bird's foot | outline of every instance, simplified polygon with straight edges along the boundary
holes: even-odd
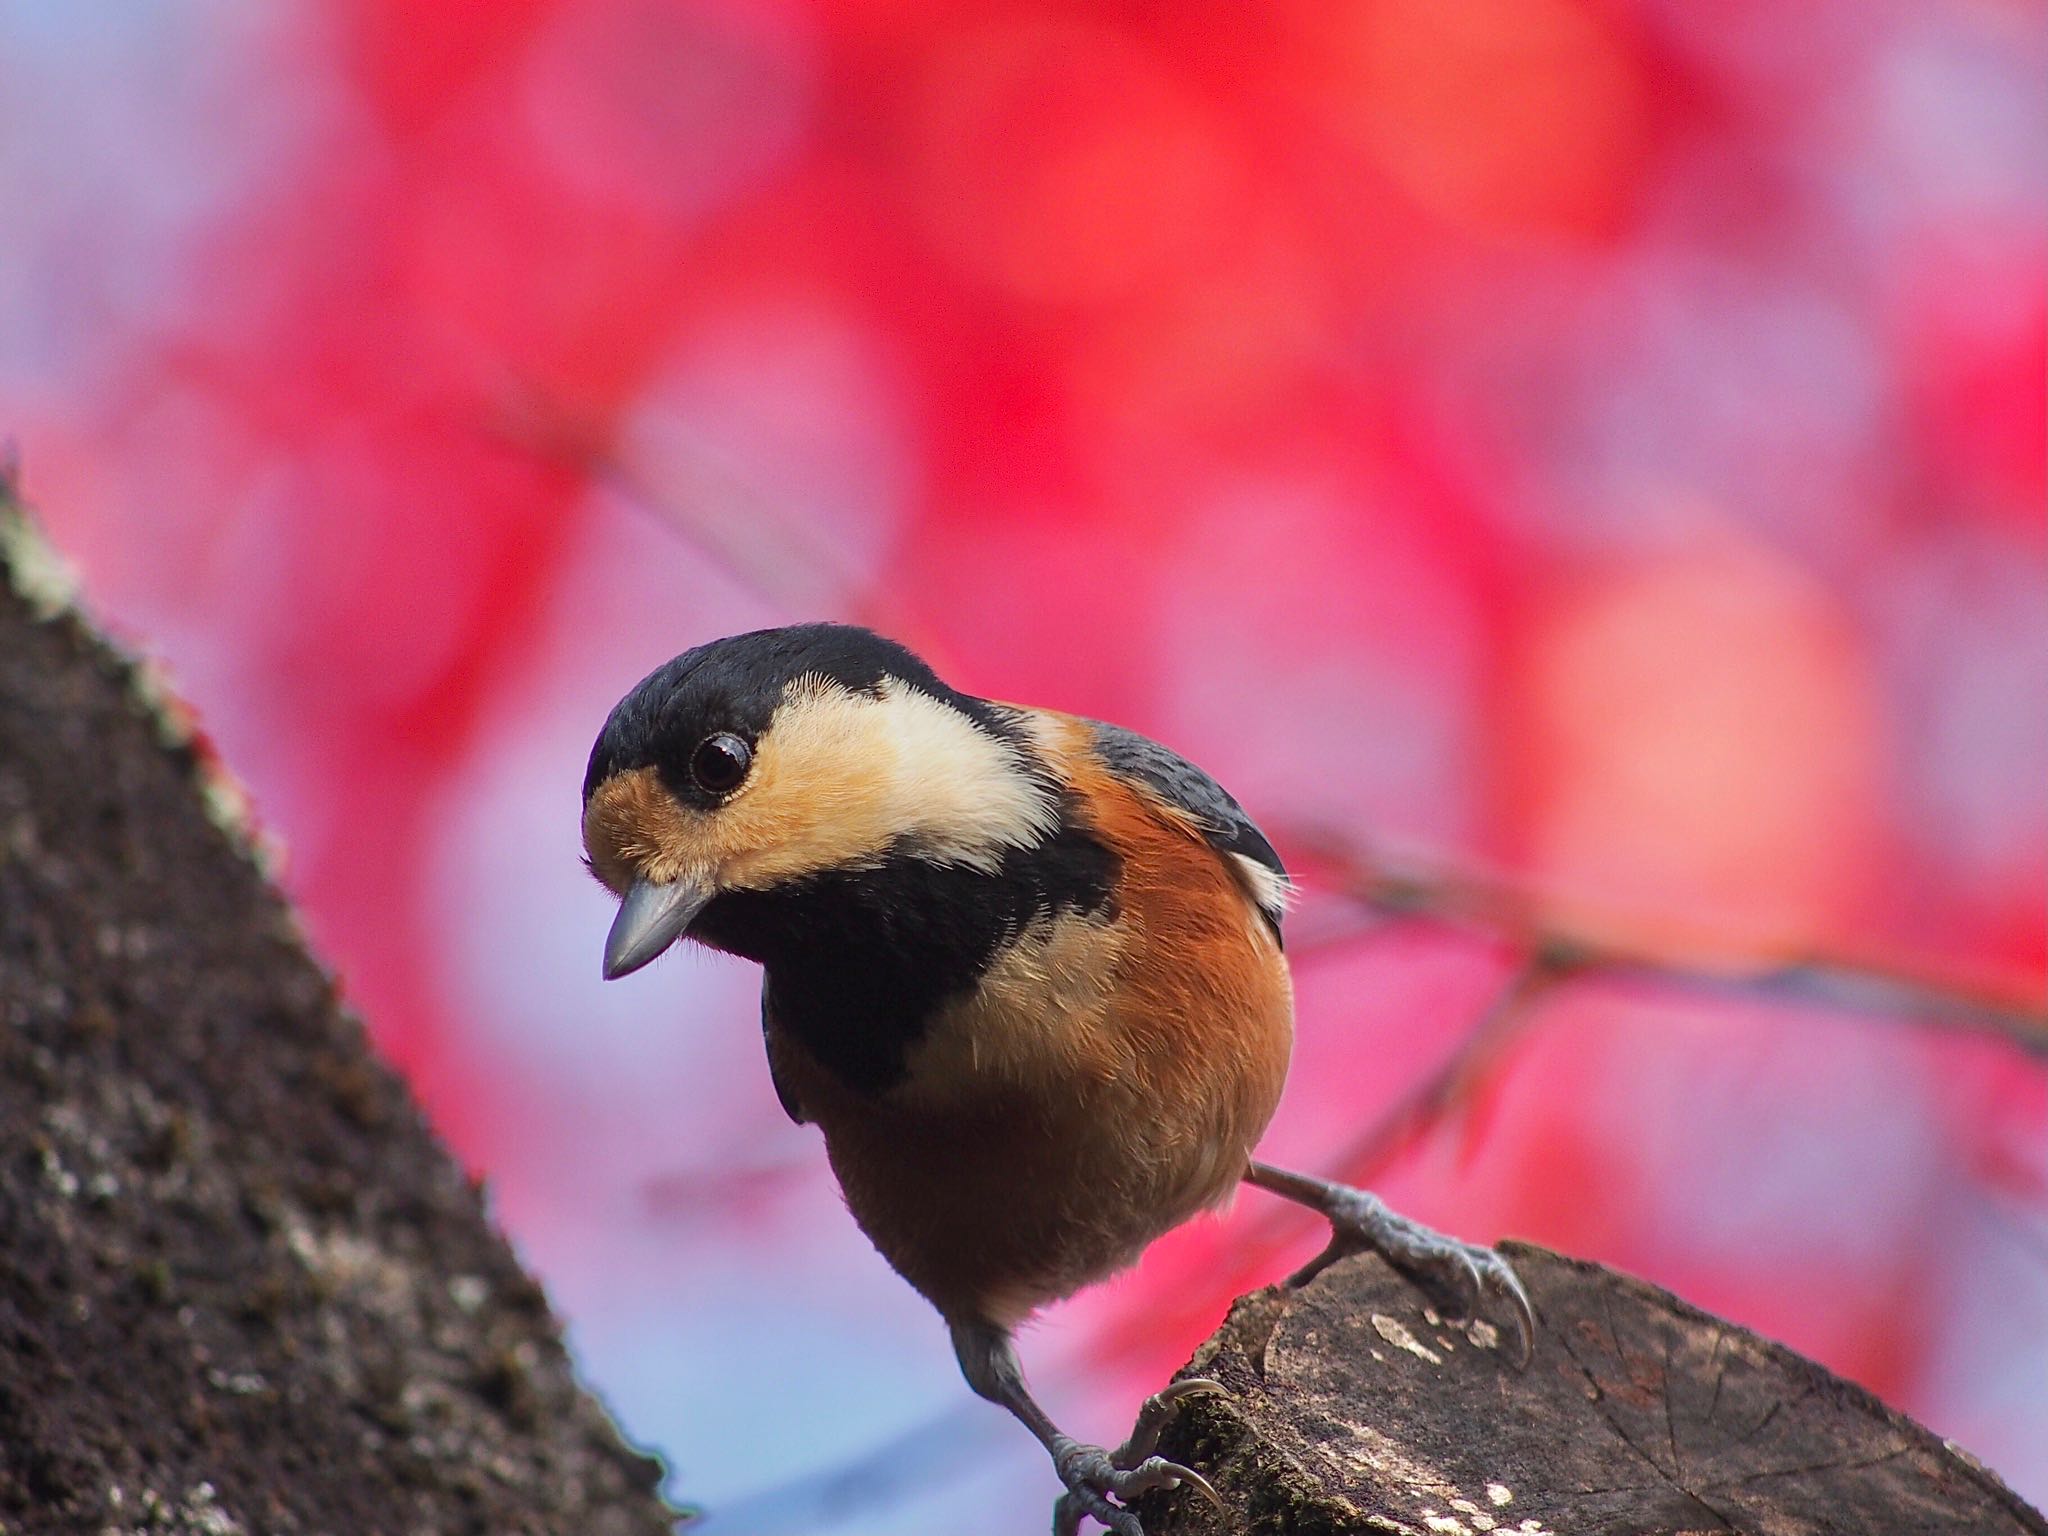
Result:
[[[1285,1282],[1297,1289],[1338,1259],[1367,1250],[1379,1253],[1452,1318],[1477,1319],[1489,1294],[1504,1297],[1512,1308],[1521,1364],[1527,1364],[1533,1350],[1534,1314],[1530,1298],[1510,1264],[1491,1247],[1467,1243],[1396,1213],[1369,1191],[1329,1184],[1323,1206],[1334,1230],[1327,1249]]]
[[[1125,1505],[1137,1495],[1187,1485],[1221,1508],[1223,1502],[1207,1479],[1191,1468],[1154,1454],[1161,1434],[1176,1405],[1189,1396],[1226,1390],[1220,1384],[1200,1377],[1175,1382],[1143,1404],[1130,1439],[1113,1452],[1062,1437],[1051,1447],[1055,1469],[1067,1490],[1054,1505],[1053,1536],[1075,1536],[1085,1515],[1122,1536],[1145,1536],[1138,1516]]]

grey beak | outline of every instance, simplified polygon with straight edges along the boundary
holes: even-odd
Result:
[[[663,885],[636,878],[623,899],[606,941],[603,963],[604,979],[613,980],[639,969],[671,946],[715,894],[708,883],[685,878]]]

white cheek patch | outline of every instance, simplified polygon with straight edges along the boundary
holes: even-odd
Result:
[[[926,851],[940,861],[993,870],[1004,849],[1034,846],[1058,830],[1058,810],[1048,785],[1025,772],[1013,749],[938,700],[891,680],[873,707],[896,754],[887,777],[887,792],[902,822]]]
[[[891,679],[877,697],[853,693],[819,678],[793,683],[759,742],[751,781],[714,818],[708,841],[721,845],[720,873],[727,884],[756,888],[826,868],[845,868],[878,858],[892,845],[905,840],[930,860],[993,872],[1006,849],[1033,846],[1058,828],[1058,810],[1051,787],[1026,772],[1014,750],[939,700]]]

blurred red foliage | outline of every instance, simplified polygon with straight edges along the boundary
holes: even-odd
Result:
[[[378,1036],[553,1279],[635,1427],[678,1449],[684,1491],[731,1499],[863,1450],[690,1415],[740,1274],[787,1263],[840,1284],[873,1261],[815,1210],[823,1173],[764,1093],[701,1087],[754,1075],[743,976],[678,968],[666,993],[597,996],[603,905],[574,870],[576,758],[614,697],[655,660],[721,630],[829,612],[894,627],[967,687],[1128,720],[1204,760],[1289,843],[1316,825],[1526,876],[1559,921],[1705,965],[1846,949],[2038,1002],[2048,961],[2048,684],[2041,6],[2014,0],[1700,8],[1670,0],[1398,0],[1268,7],[665,0],[217,0],[192,12],[31,6],[0,22],[0,425],[22,445],[30,492],[112,616],[166,655],[292,854],[286,878]],[[1625,1264],[1817,1352],[1970,1444],[2037,1498],[2048,1493],[2048,1312],[2041,1063],[1835,1011],[1618,991],[1593,978],[1550,989],[1446,1126],[1376,1171],[1422,1213],[1471,1231],[1515,1230]],[[1274,1138],[1298,1162],[1326,1160],[1456,1045],[1501,981],[1495,945],[1402,930],[1313,945],[1300,962],[1303,1066]],[[1304,1230],[1247,1213],[1172,1238],[1136,1277],[1075,1308],[1064,1379],[1116,1394],[1084,1410],[1100,1431]],[[699,1320],[663,1391],[632,1387],[634,1324],[671,1307]],[[834,1326],[893,1348],[923,1322],[875,1289]],[[908,1420],[952,1388],[935,1353],[877,1399]],[[758,1497],[730,1518],[767,1530],[798,1505]],[[1345,903],[1323,892],[1299,925],[1339,933]]]

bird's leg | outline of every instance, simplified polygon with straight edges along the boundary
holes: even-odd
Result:
[[[1474,1318],[1488,1291],[1503,1295],[1513,1307],[1523,1363],[1527,1363],[1533,1345],[1534,1313],[1527,1293],[1509,1263],[1489,1247],[1470,1244],[1402,1216],[1368,1191],[1292,1172],[1254,1161],[1245,1175],[1245,1182],[1321,1212],[1332,1224],[1332,1236],[1324,1251],[1284,1282],[1297,1289],[1340,1258],[1367,1250],[1376,1251],[1454,1317]]]
[[[1131,1440],[1114,1452],[1075,1441],[1061,1432],[1029,1393],[1011,1336],[1006,1330],[984,1322],[952,1323],[951,1336],[964,1378],[978,1395],[1007,1409],[1043,1443],[1066,1490],[1054,1506],[1054,1536],[1074,1536],[1085,1514],[1122,1536],[1144,1536],[1138,1517],[1120,1502],[1154,1490],[1188,1485],[1220,1506],[1221,1501],[1207,1480],[1192,1469],[1152,1454],[1173,1404],[1199,1391],[1223,1391],[1218,1384],[1204,1380],[1179,1381],[1146,1402]]]

